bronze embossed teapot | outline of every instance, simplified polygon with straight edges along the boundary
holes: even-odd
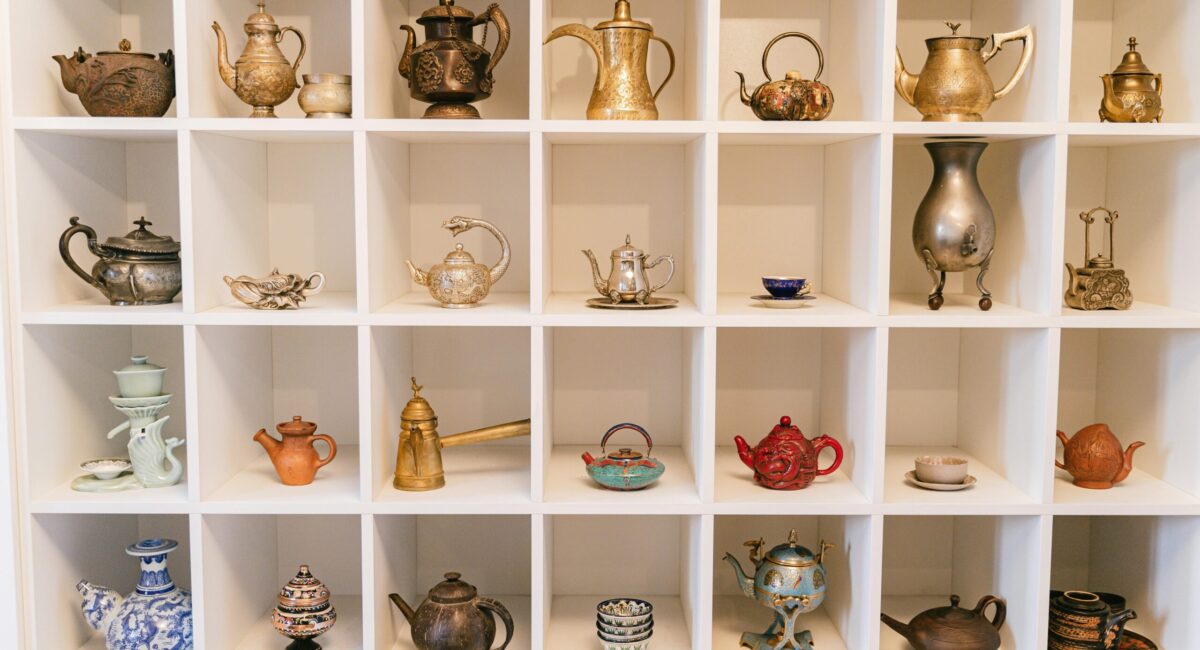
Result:
[[[1129,51],[1123,56],[1122,61],[1112,73],[1101,76],[1104,86],[1104,93],[1099,111],[1100,121],[1117,122],[1160,122],[1163,114],[1162,98],[1163,86],[1162,74],[1152,73],[1142,60],[1141,53],[1137,52],[1137,39],[1130,36],[1128,43]]]
[[[755,115],[761,120],[817,121],[825,119],[832,111],[834,99],[833,94],[828,86],[818,81],[823,71],[824,63],[823,51],[812,37],[800,32],[787,32],[777,36],[768,43],[762,55],[762,69],[768,81],[760,86],[751,94],[747,92],[744,74],[735,71],[739,78],[741,99],[744,104],[751,107]],[[774,45],[781,40],[790,37],[801,38],[809,42],[816,51],[818,58],[818,69],[812,80],[806,80],[799,71],[789,71],[783,80],[773,81],[767,66],[769,54]]]
[[[247,41],[245,48],[234,66],[229,63],[226,35],[215,20],[212,25],[218,39],[218,54],[217,61],[221,79],[243,102],[254,107],[250,117],[276,118],[274,107],[286,101],[299,86],[296,76],[299,66],[306,52],[306,39],[300,31],[290,26],[280,28],[273,17],[265,12],[265,2],[258,2],[258,11],[250,16],[244,25]],[[294,63],[289,63],[278,45],[288,31],[295,33],[300,41],[300,49]]]
[[[104,243],[99,243],[96,231],[90,227],[79,223],[79,217],[70,217],[70,227],[60,236],[59,251],[64,263],[78,276],[101,292],[114,305],[145,305],[169,303],[180,292],[182,285],[180,243],[168,236],[159,236],[146,229],[151,223],[142,218],[134,222],[140,227],[122,237],[108,237]],[[69,245],[71,238],[78,233],[85,233],[89,250],[99,258],[90,274],[84,271],[71,256]]]
[[[514,628],[513,620],[509,612],[499,601],[478,595],[477,588],[462,580],[458,572],[445,573],[445,580],[432,588],[427,597],[415,610],[397,594],[389,594],[389,598],[409,622],[414,645],[420,650],[490,650],[495,637],[496,627],[493,616],[497,617],[505,624],[506,636],[504,643],[495,650],[504,650],[512,640]]]
[[[960,597],[952,594],[949,606],[929,609],[917,615],[908,624],[904,624],[881,612],[881,620],[907,640],[915,650],[997,650],[1001,645],[1000,629],[1004,622],[1006,614],[1006,601],[993,595],[983,596],[972,611],[958,607]],[[984,611],[990,605],[995,605],[995,614],[990,621],[984,615]]]
[[[80,47],[70,56],[56,55],[51,58],[59,64],[63,86],[70,92],[77,95],[84,108],[90,116],[115,117],[160,117],[166,113],[175,97],[174,54],[170,49],[156,57],[151,53],[133,52],[130,40],[122,39],[119,44],[119,51],[102,51],[93,56]]]
[[[431,103],[423,118],[480,118],[479,111],[469,103],[489,98],[493,89],[493,71],[506,52],[511,36],[511,30],[506,16],[496,3],[477,16],[467,9],[455,5],[455,0],[439,0],[439,5],[424,11],[417,22],[425,28],[425,42],[415,48],[416,34],[411,26],[402,24],[399,28],[408,34],[399,66],[399,74],[408,80],[412,97],[419,101]],[[494,53],[486,49],[489,22],[496,24],[498,38]],[[473,29],[480,24],[484,26],[482,45],[474,42]]]

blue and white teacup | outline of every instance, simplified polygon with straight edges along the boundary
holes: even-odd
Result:
[[[793,299],[807,287],[807,279],[794,276],[762,276],[762,283],[765,289],[776,299]]]

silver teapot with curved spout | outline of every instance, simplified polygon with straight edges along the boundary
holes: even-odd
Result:
[[[501,259],[490,268],[483,264],[476,263],[474,257],[459,243],[445,258],[442,263],[433,265],[427,272],[419,269],[410,261],[406,262],[413,281],[422,286],[428,287],[430,295],[445,308],[469,308],[475,306],[488,295],[491,289],[504,275],[510,264],[510,247],[506,236],[492,224],[483,220],[456,216],[444,222],[442,227],[448,230],[455,236],[477,227],[487,229],[501,244]]]
[[[647,263],[648,255],[631,244],[631,237],[627,234],[624,246],[612,250],[610,271],[607,280],[602,277],[595,256],[591,250],[582,251],[589,260],[592,268],[594,286],[601,295],[609,298],[612,304],[635,302],[645,306],[653,293],[668,285],[675,273],[675,263],[671,255],[662,255]],[[667,262],[670,268],[667,278],[660,284],[651,286],[647,272],[663,262]]]

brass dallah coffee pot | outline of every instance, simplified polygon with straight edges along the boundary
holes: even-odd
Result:
[[[589,44],[598,58],[598,71],[586,114],[588,120],[658,120],[658,112],[655,101],[672,77],[675,69],[675,55],[669,43],[654,33],[652,25],[632,19],[629,0],[617,0],[613,20],[600,22],[594,29],[578,23],[560,26],[552,31],[544,43],[548,43],[562,36],[574,36]],[[661,42],[666,49],[670,60],[670,70],[659,88],[652,93],[647,74],[647,63],[650,40]]]
[[[243,27],[248,39],[245,48],[235,65],[229,64],[227,41],[223,30],[216,21],[212,26],[218,37],[218,66],[221,79],[245,103],[254,107],[250,117],[276,117],[274,107],[286,101],[299,86],[296,75],[307,48],[305,36],[298,30],[290,26],[280,28],[273,17],[265,12],[265,2],[258,2],[258,11],[250,16]],[[285,32],[294,32],[300,41],[300,50],[294,63],[290,64],[278,46]]]
[[[531,421],[526,419],[448,436],[440,436],[437,430],[438,422],[437,415],[427,400],[419,394],[423,387],[412,377],[412,387],[413,395],[401,413],[401,427],[393,485],[396,489],[410,491],[427,491],[445,487],[445,482],[441,451],[443,447],[458,446],[529,435]]]
[[[1115,223],[1119,216],[1117,212],[1100,207],[1080,213],[1079,217],[1084,222],[1085,266],[1077,269],[1067,261],[1065,265],[1070,277],[1064,300],[1068,307],[1081,310],[1127,309],[1133,304],[1129,281],[1124,271],[1114,266],[1113,240]],[[1090,243],[1090,227],[1094,222],[1096,212],[1104,212],[1107,226],[1108,256],[1104,254],[1102,241],[1100,253],[1092,257]]]

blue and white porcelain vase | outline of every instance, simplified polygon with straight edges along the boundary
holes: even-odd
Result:
[[[190,593],[176,586],[170,576],[167,566],[167,555],[179,545],[176,541],[167,539],[150,539],[129,546],[125,549],[129,555],[140,558],[140,578],[134,593],[124,599],[114,590],[81,580],[75,587],[82,596],[81,608],[88,625],[105,633],[107,650],[193,650],[192,603]]]

